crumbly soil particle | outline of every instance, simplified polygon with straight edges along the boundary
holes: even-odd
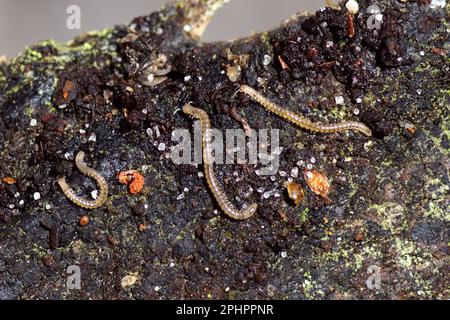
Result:
[[[367,9],[372,1],[359,0],[360,12],[350,19],[344,6],[340,12],[328,8],[308,17],[296,17],[274,30],[232,42],[200,43],[186,34],[185,9],[179,2],[150,15],[137,18],[130,24],[84,35],[65,46],[49,40],[30,47],[12,61],[0,62],[0,299],[159,299],[168,298],[257,299],[412,299],[449,298],[448,256],[450,212],[449,155],[450,122],[449,113],[449,7],[432,9],[421,1],[377,1],[384,19],[379,30],[369,30]],[[221,214],[198,167],[174,164],[170,159],[171,133],[176,128],[192,129],[192,121],[178,110],[187,102],[208,112],[213,126],[221,130],[243,127],[235,112],[254,129],[279,128],[281,152],[279,173],[272,177],[257,176],[258,166],[240,165],[214,166],[228,195],[237,206],[258,202],[259,210],[252,219],[238,223]],[[280,120],[237,92],[239,84],[247,84],[278,103],[318,122],[361,121],[375,132],[371,139],[356,133],[324,135],[302,131]],[[54,182],[64,175],[79,194],[89,196],[97,186],[75,169],[73,158],[81,150],[86,152],[87,162],[107,179],[111,191],[106,205],[89,213],[90,223],[82,227],[78,222],[87,212],[69,202]],[[301,175],[306,168],[323,173],[330,183],[329,202],[312,192]],[[134,196],[116,180],[118,172],[135,169],[146,177],[143,192]],[[299,207],[291,202],[284,186],[294,168],[301,173],[294,179],[306,192]],[[81,290],[68,289],[66,268],[75,264],[81,269]],[[368,269],[375,270],[381,268],[381,288],[372,290],[367,287]],[[236,68],[238,81],[233,83],[226,74],[229,67]],[[137,279],[132,286],[122,286],[122,279],[130,275]],[[7,177],[17,180],[9,185],[3,179]]]

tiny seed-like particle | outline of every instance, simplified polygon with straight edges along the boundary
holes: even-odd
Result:
[[[127,288],[132,286],[136,283],[138,279],[137,277],[132,275],[129,275],[122,278],[121,283],[122,288],[126,289]]]
[[[294,182],[291,182],[287,183],[287,189],[289,197],[295,204],[297,206],[299,206],[303,200],[305,193],[303,188],[298,184]]]
[[[89,224],[90,220],[88,216],[83,216],[81,217],[79,222],[80,226],[85,226]]]
[[[16,183],[17,181],[17,180],[11,177],[6,177],[2,179],[4,183],[9,184],[7,185],[12,185]]]
[[[353,15],[356,15],[358,13],[359,9],[359,5],[357,1],[353,0],[349,0],[346,4],[346,7],[349,13]]]

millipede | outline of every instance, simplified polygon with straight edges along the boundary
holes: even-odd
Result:
[[[247,85],[240,85],[240,91],[248,95],[252,99],[264,107],[267,111],[271,112],[285,120],[294,124],[302,128],[313,132],[324,133],[333,133],[351,130],[358,131],[368,136],[372,136],[372,131],[365,125],[359,122],[347,122],[332,124],[315,123],[306,118],[280,106],[268,99],[251,87]]]
[[[108,195],[108,186],[106,181],[104,177],[98,172],[91,168],[86,165],[84,161],[85,153],[80,151],[75,158],[75,163],[80,172],[89,177],[95,180],[100,190],[98,198],[96,200],[92,201],[79,197],[72,188],[70,188],[66,181],[64,177],[58,180],[58,183],[66,197],[76,205],[82,208],[90,210],[98,208],[102,206],[106,202]]]
[[[187,104],[183,108],[183,112],[199,120],[202,134],[202,147],[203,153],[204,171],[207,183],[219,206],[224,213],[231,218],[237,220],[245,220],[251,218],[255,213],[258,207],[258,204],[253,204],[247,208],[239,211],[230,201],[215,176],[213,162],[211,159],[211,147],[210,143],[211,139],[211,125],[208,114],[203,110]]]

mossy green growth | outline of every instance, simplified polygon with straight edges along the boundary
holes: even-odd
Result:
[[[376,213],[376,218],[379,225],[385,230],[391,232],[391,234],[397,234],[404,230],[406,226],[407,222],[406,215],[406,209],[401,204],[392,202],[388,202],[381,204],[375,204],[369,207],[369,210],[374,210]]]

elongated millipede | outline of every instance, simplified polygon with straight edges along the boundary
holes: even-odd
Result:
[[[291,111],[284,108],[269,100],[254,89],[246,85],[240,85],[240,91],[246,94],[258,103],[262,105],[265,109],[290,122],[300,127],[313,132],[326,133],[332,133],[350,130],[358,131],[368,136],[372,136],[372,131],[368,127],[361,123],[357,122],[346,122],[334,124],[330,124],[314,123],[308,119]]]
[[[213,161],[211,161],[211,126],[208,114],[204,110],[196,108],[188,104],[183,107],[183,112],[199,120],[201,125],[202,139],[203,159],[205,176],[208,184],[217,202],[224,213],[228,216],[236,220],[244,220],[248,219],[254,215],[259,205],[254,204],[243,210],[238,210],[228,199],[224,191],[220,185],[214,173]]]
[[[106,181],[104,177],[99,173],[93,169],[88,167],[84,162],[85,152],[79,152],[76,157],[75,161],[76,165],[80,172],[89,177],[95,180],[100,190],[98,198],[94,201],[90,201],[80,197],[76,195],[75,191],[71,188],[70,188],[64,177],[57,181],[62,190],[68,199],[72,201],[75,204],[85,209],[92,210],[100,207],[106,202],[108,195],[108,186]]]

